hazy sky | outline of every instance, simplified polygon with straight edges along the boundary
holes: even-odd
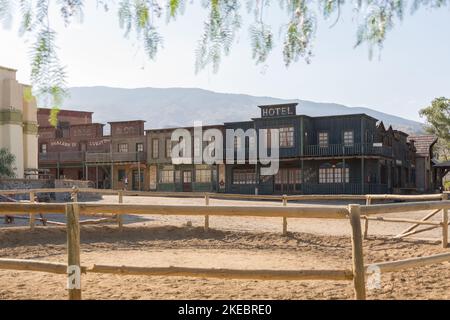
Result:
[[[425,10],[409,16],[390,33],[380,56],[376,55],[369,61],[367,46],[354,49],[356,26],[350,12],[344,14],[338,24],[330,29],[331,22],[320,21],[314,48],[314,56],[310,65],[300,61],[287,69],[284,65],[281,53],[282,40],[279,36],[278,27],[283,15],[275,0],[271,10],[266,12],[266,21],[274,23],[277,46],[265,65],[256,66],[252,60],[248,37],[248,23],[252,16],[244,16],[244,24],[231,54],[223,59],[219,72],[215,75],[210,68],[196,75],[194,71],[195,49],[201,34],[206,11],[195,5],[188,5],[185,14],[167,26],[163,18],[159,28],[164,37],[164,49],[159,52],[156,61],[149,61],[132,36],[128,39],[123,39],[123,31],[119,29],[117,15],[114,9],[108,13],[96,9],[93,1],[88,1],[83,23],[66,28],[60,23],[54,26],[59,33],[58,41],[60,58],[67,67],[69,86],[88,86],[99,85],[132,88],[137,87],[197,87],[222,92],[269,96],[292,99],[296,98],[321,102],[334,102],[352,106],[367,107],[419,121],[418,110],[437,96],[450,96],[450,12],[448,8],[432,11]],[[18,77],[21,82],[29,82],[29,51],[24,39],[19,37],[16,24],[6,29],[0,27],[0,65],[19,69]]]

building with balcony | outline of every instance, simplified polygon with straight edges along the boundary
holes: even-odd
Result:
[[[97,188],[105,188],[143,190],[148,189],[145,178],[146,168],[146,139],[144,129],[144,121],[132,121],[110,122],[110,135],[104,135],[104,124],[92,123],[92,112],[61,110],[58,114],[58,121],[56,127],[50,125],[49,120],[51,110],[42,108],[38,111],[39,127],[39,168],[48,170],[51,176],[57,179],[88,180],[93,182]],[[125,186],[126,182],[130,183]]]
[[[144,128],[145,121],[141,120],[127,121],[109,122],[110,128],[111,148],[109,153],[103,153],[88,154],[88,163],[95,165],[99,163],[110,166],[112,174],[111,176],[113,189],[142,190],[148,190],[148,179],[146,157],[147,146]]]
[[[16,178],[24,178],[26,173],[38,170],[38,137],[37,112],[36,101],[31,92],[31,87],[26,85],[20,84],[16,79],[16,70],[0,66],[0,148],[5,148],[16,157],[14,165]],[[30,177],[38,177],[34,175]]]
[[[218,192],[252,194],[352,194],[375,193],[406,193],[432,191],[421,188],[423,171],[430,166],[433,142],[427,145],[427,158],[416,151],[415,141],[423,141],[423,137],[410,137],[405,133],[385,126],[376,119],[365,114],[356,114],[320,117],[313,117],[297,114],[297,104],[259,106],[262,116],[250,120],[203,127],[202,130],[213,129],[223,136],[222,146],[223,154],[217,163],[211,164],[195,161],[179,163],[173,161],[172,154],[175,146],[190,144],[191,156],[202,155],[206,147],[213,141],[212,137],[196,136],[194,127],[153,129],[144,131],[144,120],[110,122],[110,135],[103,135],[103,124],[92,123],[92,114],[80,112],[70,113],[61,110],[57,128],[51,127],[43,120],[39,130],[40,168],[48,168],[57,178],[63,176],[70,179],[94,180],[96,187],[133,190]],[[264,132],[271,151],[271,137],[277,128],[279,144],[279,169],[275,175],[264,175],[261,156],[255,162],[249,159],[250,150],[255,147],[258,155],[261,147],[249,133],[251,128],[257,133]],[[187,140],[172,140],[172,135],[177,128],[186,133]],[[245,158],[237,163],[237,146],[244,146]],[[244,133],[242,139],[234,136],[227,137],[227,132],[239,129]],[[232,161],[225,157],[230,151]],[[48,115],[39,119],[48,119]]]
[[[199,156],[209,143],[202,140],[200,143],[194,135],[194,127],[186,127],[182,128],[171,128],[146,130],[147,142],[147,159],[149,175],[149,189],[153,191],[192,192],[219,192],[221,188],[225,191],[224,184],[220,184],[220,177],[224,182],[225,176],[225,164],[213,164],[209,165],[204,163],[198,164],[192,163],[178,164],[172,163],[172,148],[176,143],[171,140],[173,131],[177,129],[185,130],[189,133],[192,153],[193,157]],[[223,135],[224,129],[223,125],[203,126],[202,130],[214,129],[219,130]],[[201,148],[197,147],[201,144]]]
[[[52,126],[49,121],[51,109],[41,108],[38,110],[39,132],[39,168],[47,171],[50,176],[56,179],[83,180],[92,180],[97,188],[110,188],[110,167],[105,166],[101,163],[92,165],[87,161],[87,153],[100,153],[109,152],[111,143],[109,136],[104,136],[103,131],[104,125],[99,123],[92,123],[92,112],[88,112],[67,110],[59,110],[57,117],[57,123],[56,127]]]
[[[275,176],[261,176],[260,165],[241,164],[227,165],[226,174],[226,191],[233,193],[251,193],[270,194],[350,194],[373,193],[410,192],[415,188],[415,143],[407,141],[407,134],[390,128],[386,130],[383,123],[377,124],[378,120],[365,114],[358,114],[318,117],[313,117],[296,114],[296,104],[260,106],[261,117],[240,123],[225,123],[226,129],[265,129],[269,132],[273,129],[279,129],[280,155],[280,168]]]

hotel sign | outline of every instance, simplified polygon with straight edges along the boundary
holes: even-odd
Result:
[[[286,104],[284,105],[278,105],[264,106],[260,106],[261,110],[261,118],[278,117],[296,115],[296,104]]]

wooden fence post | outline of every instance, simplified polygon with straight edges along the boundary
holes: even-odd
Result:
[[[209,231],[209,215],[206,215],[205,218],[204,230],[207,231]],[[210,198],[209,194],[205,194],[205,205],[208,206],[210,205]]]
[[[349,207],[349,214],[350,222],[352,229],[352,251],[353,279],[355,292],[355,296],[357,300],[366,300],[365,276],[365,272],[363,250],[361,230],[360,205],[351,204]]]
[[[79,213],[79,205],[75,204],[67,203],[65,209],[66,213],[67,225],[67,239],[68,261],[68,268],[67,270],[68,282],[69,300],[81,300],[81,278],[80,243],[80,236]]]
[[[117,217],[117,221],[120,232],[121,231],[123,230],[123,218],[121,214],[118,214]],[[119,204],[122,204],[123,202],[123,192],[124,191],[120,190],[118,192],[118,200]]]
[[[283,234],[284,236],[287,235],[287,218],[285,217],[283,217]],[[287,195],[284,195],[282,196],[283,206],[287,206]]]
[[[448,209],[443,209],[442,212],[442,244],[443,248],[447,248],[448,246],[448,230],[449,226]],[[443,201],[448,200],[448,194],[444,194],[446,193],[442,194],[442,199]]]
[[[369,220],[366,218],[365,217],[364,232],[363,239],[367,239],[368,238],[368,234]],[[366,196],[366,206],[370,206],[372,204],[372,200],[370,196]]]
[[[78,188],[74,186],[72,189],[71,196],[71,201],[76,203],[77,201],[78,203]]]
[[[34,230],[35,226],[35,214],[31,212],[29,214],[29,225],[31,230]],[[31,192],[29,193],[30,203],[35,203],[35,194],[34,192]]]

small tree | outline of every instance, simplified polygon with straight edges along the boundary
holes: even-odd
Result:
[[[14,168],[15,156],[9,152],[9,150],[5,148],[1,148],[0,151],[0,178],[14,178],[15,176]]]
[[[450,160],[450,99],[444,97],[434,98],[431,105],[419,111],[421,116],[421,117],[425,117],[427,121],[427,126],[426,130],[430,133],[436,135],[439,139],[437,146],[437,151],[440,159],[446,161]]]

